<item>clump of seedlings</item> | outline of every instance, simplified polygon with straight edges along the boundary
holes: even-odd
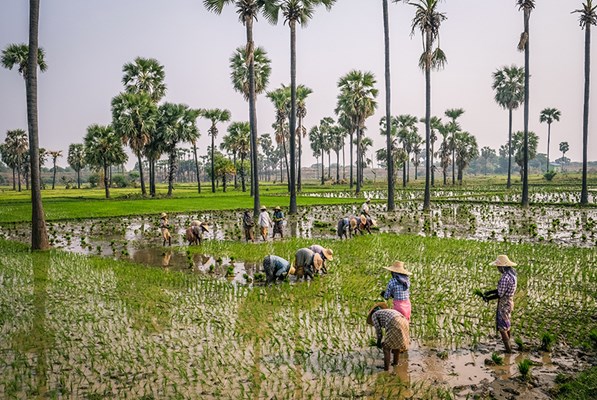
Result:
[[[525,359],[523,360],[517,364],[519,373],[520,373],[521,379],[526,382],[528,382],[532,379],[531,372],[532,363],[530,359]]]
[[[549,332],[544,332],[541,336],[541,343],[540,348],[542,351],[551,352],[556,341],[556,336],[553,334]]]

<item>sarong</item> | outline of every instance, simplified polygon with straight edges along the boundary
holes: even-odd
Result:
[[[510,330],[511,324],[511,314],[513,310],[514,304],[512,297],[502,297],[498,299],[496,315],[496,330],[501,331],[506,331]]]
[[[409,327],[409,321],[401,315],[396,315],[389,323],[386,330],[386,334],[383,342],[383,346],[392,350],[396,350],[403,352],[407,350],[410,344]]]
[[[393,300],[393,309],[399,312],[409,321],[410,321],[411,311],[411,303],[409,299],[405,300]]]

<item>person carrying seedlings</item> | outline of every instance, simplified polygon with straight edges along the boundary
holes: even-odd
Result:
[[[386,300],[391,297],[393,300],[393,306],[394,310],[399,311],[409,322],[411,317],[410,286],[410,281],[409,277],[412,273],[405,269],[403,261],[396,261],[390,266],[385,268],[391,272],[391,278],[387,285],[386,290],[381,292],[381,296]]]
[[[283,227],[284,215],[279,206],[276,206],[274,210],[273,219],[273,233],[272,238],[275,238],[276,235],[278,232],[283,239]]]
[[[297,279],[305,277],[313,279],[314,273],[319,271],[322,267],[323,263],[322,257],[314,252],[308,248],[301,248],[296,252],[295,257],[295,263],[296,273]]]
[[[370,310],[367,317],[367,324],[374,326],[377,336],[376,345],[379,349],[383,349],[384,359],[384,370],[388,371],[390,367],[390,355],[393,354],[393,358],[392,365],[397,366],[400,352],[407,351],[410,343],[409,324],[408,320],[399,312],[393,309],[388,309],[386,302],[381,302],[375,304]],[[385,331],[385,338],[383,338],[383,331]]]
[[[249,242],[249,240],[254,243],[254,234],[253,229],[254,225],[254,221],[248,210],[245,210],[243,216],[243,227],[246,241]]]
[[[323,260],[322,265],[321,272],[325,274],[327,274],[327,270],[326,261],[332,261],[333,259],[333,253],[332,249],[326,248],[322,246],[315,244],[309,247],[309,249],[320,256]]]
[[[171,235],[169,231],[170,225],[169,227],[168,217],[166,213],[161,213],[160,218],[161,222],[160,223],[160,229],[163,240],[163,245],[164,247],[167,241],[170,247],[171,245]]]
[[[283,281],[289,274],[293,275],[295,271],[294,267],[290,263],[290,262],[281,257],[274,255],[269,255],[264,258],[263,263],[263,268],[266,275],[266,285],[276,281],[277,280]]]
[[[267,211],[265,205],[260,208],[261,212],[259,216],[259,220],[260,232],[263,240],[267,242],[268,230],[271,225],[272,227],[272,221]]]
[[[500,334],[507,353],[511,353],[512,349],[510,341],[511,337],[511,316],[514,306],[513,298],[517,285],[517,275],[516,271],[513,267],[517,265],[509,259],[507,255],[498,255],[496,260],[491,265],[496,266],[501,274],[496,290],[487,291],[482,294],[482,298],[487,302],[491,300],[498,299],[496,314],[496,329]]]

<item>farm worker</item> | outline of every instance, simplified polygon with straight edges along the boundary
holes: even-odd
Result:
[[[276,279],[281,280],[285,279],[288,274],[295,274],[295,269],[290,263],[290,262],[281,257],[273,255],[269,255],[264,258],[263,263],[263,268],[265,272],[266,276],[266,284],[273,283]]]
[[[253,231],[254,221],[248,210],[245,210],[243,216],[243,227],[245,235],[245,238],[248,243],[249,240],[254,243],[254,235]]]
[[[361,215],[359,219],[359,221],[358,230],[362,233],[365,229],[370,235],[371,233],[371,227],[372,227],[376,226],[376,222],[369,216]]]
[[[343,237],[347,238],[349,237],[350,229],[349,231],[350,223],[349,218],[347,217],[342,217],[338,222],[337,229],[337,233],[341,240]]]
[[[169,231],[169,225],[168,218],[166,213],[161,213],[160,218],[161,220],[160,225],[160,229],[163,240],[163,245],[164,247],[167,241],[170,247],[171,245],[171,235]]]
[[[390,353],[393,353],[393,360],[392,365],[397,365],[400,352],[407,351],[410,343],[409,326],[408,320],[399,312],[393,309],[388,309],[386,302],[381,302],[374,305],[369,312],[367,318],[367,323],[375,327],[377,337],[376,346],[384,351],[384,370],[388,371],[390,366]],[[385,330],[385,337],[382,342],[383,330]]]
[[[366,200],[363,204],[361,208],[361,214],[367,216],[365,217],[370,217],[369,210],[370,209],[369,207],[371,200],[370,198],[366,198]]]
[[[351,234],[352,235],[356,235],[357,232],[360,232],[359,227],[359,221],[356,216],[352,216],[350,217],[349,218],[349,223],[350,225],[349,230]]]
[[[323,260],[319,254],[317,254],[308,248],[301,248],[296,252],[295,257],[295,262],[296,274],[297,278],[301,278],[304,276],[309,277],[313,280],[314,273],[319,271],[322,267],[323,263]]]
[[[278,232],[283,239],[283,227],[284,215],[279,206],[276,206],[274,210],[273,219],[273,233],[272,237],[273,239]]]
[[[326,261],[332,261],[333,259],[333,253],[332,249],[326,248],[322,246],[316,244],[309,247],[310,251],[311,250],[322,258],[323,262],[321,270],[325,275],[327,272]]]
[[[513,298],[517,285],[517,275],[516,271],[513,267],[517,265],[509,259],[507,255],[498,255],[496,260],[491,264],[497,267],[499,271],[502,275],[498,282],[497,289],[483,293],[483,299],[487,302],[494,299],[498,299],[496,314],[496,330],[499,331],[507,353],[511,353],[512,351],[510,340],[511,338],[511,316],[514,306]]]
[[[272,225],[272,221],[267,211],[265,206],[261,206],[261,212],[259,216],[259,220],[260,232],[263,240],[265,241],[267,240],[268,230],[271,225]]]
[[[201,243],[203,239],[203,232],[209,232],[209,228],[206,222],[201,222],[198,220],[193,220],[190,225],[187,229],[185,233],[186,238],[189,243],[189,245]]]
[[[381,296],[385,299],[393,298],[393,306],[394,310],[398,311],[410,322],[411,311],[410,292],[409,294],[410,283],[409,276],[412,273],[406,270],[402,261],[396,261],[390,266],[385,268],[391,272],[391,278],[387,285],[386,290],[381,292]]]

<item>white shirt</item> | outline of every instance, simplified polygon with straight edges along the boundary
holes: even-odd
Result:
[[[259,216],[259,225],[262,227],[268,227],[272,225],[272,221],[267,211],[262,211]]]
[[[362,206],[362,211],[367,214],[369,214],[369,206],[367,202],[365,202]]]

